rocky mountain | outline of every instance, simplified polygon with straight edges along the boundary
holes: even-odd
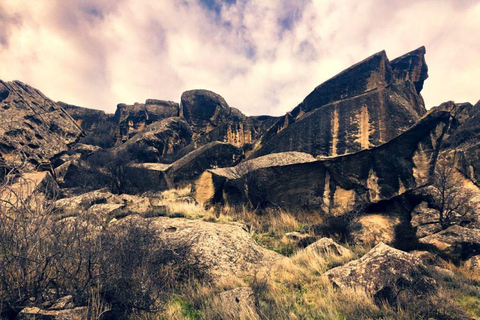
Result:
[[[0,83],[0,272],[0,317],[11,319],[94,319],[130,319],[134,316],[159,313],[164,318],[236,319],[337,318],[368,319],[386,318],[467,319],[480,315],[472,306],[479,301],[478,274],[480,247],[480,104],[446,102],[427,111],[421,93],[428,74],[424,46],[390,61],[383,50],[363,60],[316,87],[301,103],[282,117],[246,116],[218,94],[207,90],[191,90],[183,93],[177,102],[149,98],[144,103],[118,104],[115,114],[52,101],[36,89],[17,81]]]

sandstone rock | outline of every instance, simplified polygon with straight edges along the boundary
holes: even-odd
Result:
[[[117,142],[123,142],[127,140],[135,134],[144,130],[146,126],[153,123],[167,118],[179,116],[179,107],[178,103],[154,99],[147,99],[144,104],[136,103],[134,105],[118,104],[114,119],[117,124],[118,135],[117,138]]]
[[[413,82],[418,93],[422,90],[424,82],[428,77],[428,68],[424,56],[426,52],[425,46],[424,48],[423,46],[415,50],[393,60],[389,63],[392,69],[392,76],[395,82],[402,82],[409,81]]]
[[[474,229],[453,225],[453,226],[434,234],[429,235],[418,240],[420,243],[433,246],[448,257],[455,260],[465,260],[472,256],[476,255],[480,253],[480,229]]]
[[[344,257],[348,257],[352,256],[352,252],[348,249],[329,238],[322,238],[306,247],[304,251],[315,253],[319,255],[324,255]]]
[[[55,156],[67,150],[69,145],[75,142],[82,133],[81,129],[64,109],[37,90],[19,81],[7,82],[0,81],[0,121],[1,125],[0,130],[0,157],[7,167],[21,167],[23,163],[27,161],[27,169],[32,169],[41,164],[46,164]]]
[[[227,319],[254,320],[260,318],[256,310],[254,292],[250,287],[243,287],[223,292],[219,295],[220,305],[220,309],[224,315],[228,317]]]
[[[342,266],[334,268],[326,272],[326,276],[341,289],[352,289],[362,291],[374,297],[377,302],[387,301],[391,304],[395,304],[398,299],[411,299],[413,293],[418,300],[420,296],[434,291],[437,287],[436,283],[426,268],[420,261],[411,254],[392,248],[385,244],[380,243],[361,258],[350,262]]]
[[[37,307],[29,307],[24,309],[17,315],[16,319],[19,320],[83,320],[88,319],[88,307],[79,307],[71,309],[61,310],[43,310]]]
[[[212,131],[214,128],[231,121],[240,121],[245,119],[245,117],[241,112],[236,109],[229,107],[226,101],[219,95],[213,92],[206,90],[191,90],[183,93],[181,97],[180,110],[180,114],[193,126],[195,134]]]
[[[190,143],[192,138],[192,132],[188,124],[180,118],[166,118],[166,119],[152,123],[146,127],[140,132],[130,138],[127,142],[116,147],[115,150],[119,151],[123,150],[127,150],[133,154],[139,161],[146,162],[160,162],[164,156],[174,154]]]
[[[361,204],[374,203],[392,198],[427,184],[431,168],[435,164],[437,147],[442,140],[450,119],[449,112],[436,112],[425,117],[414,126],[396,138],[380,146],[354,154],[314,161],[293,161],[289,163],[274,163],[256,168],[254,164],[256,159],[236,167],[210,170],[200,176],[195,185],[196,197],[198,203],[221,202],[234,206],[250,203],[255,207],[265,204],[291,208],[306,208],[320,209],[331,215],[340,215],[351,210]],[[276,157],[285,157],[280,153]]]
[[[353,66],[317,87],[302,103],[271,127],[256,146],[255,156],[276,152],[299,151],[310,153],[316,156],[333,156],[351,153],[377,146],[390,140],[414,124],[426,112],[422,98],[419,93],[427,76],[427,69],[423,56],[426,49],[420,48],[395,60],[390,63],[384,51],[378,53]]]
[[[132,193],[140,193],[150,191],[161,191],[169,189],[173,187],[173,185],[167,175],[167,171],[171,164],[153,163],[136,163],[130,165],[126,168],[129,181],[128,191]]]
[[[350,237],[354,243],[361,243],[367,245],[376,245],[382,242],[388,244],[394,244],[396,238],[396,227],[401,223],[399,218],[395,217],[378,214],[370,214],[354,219],[350,228]]]
[[[197,180],[195,184],[195,199],[202,204],[210,204],[216,202],[223,192],[223,188],[227,180],[238,183],[239,187],[234,191],[239,193],[235,195],[240,199],[244,199],[248,197],[248,190],[243,189],[248,182],[247,179],[256,180],[254,176],[254,172],[263,168],[267,168],[271,166],[277,166],[288,165],[298,163],[306,163],[315,161],[315,158],[309,154],[297,152],[288,152],[284,153],[272,154],[243,162],[234,167],[209,170],[205,171]],[[235,181],[244,177],[244,181]]]
[[[275,262],[285,258],[281,255],[263,248],[256,244],[249,234],[240,227],[233,225],[212,223],[203,221],[161,217],[144,219],[134,214],[123,219],[110,223],[114,226],[118,226],[134,224],[147,224],[165,244],[174,248],[189,245],[192,251],[197,257],[200,264],[206,268],[206,272],[216,281],[222,279],[229,279],[233,276],[252,275],[257,271],[271,266]]]

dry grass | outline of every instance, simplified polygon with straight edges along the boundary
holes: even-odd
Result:
[[[351,290],[338,290],[324,275],[325,271],[358,258],[370,250],[369,246],[347,246],[353,253],[348,256],[337,256],[333,254],[324,254],[296,247],[292,251],[292,243],[286,240],[285,234],[295,231],[315,237],[312,226],[320,225],[324,222],[319,214],[281,210],[267,210],[260,215],[253,211],[245,209],[237,211],[227,208],[220,210],[205,210],[196,204],[178,201],[190,195],[190,188],[163,192],[161,200],[171,213],[179,212],[192,219],[201,219],[218,223],[241,223],[261,245],[291,257],[270,268],[269,272],[257,273],[255,277],[243,278],[233,277],[212,287],[197,283],[184,288],[169,300],[164,311],[156,315],[146,315],[139,319],[238,319],[227,306],[223,305],[218,296],[221,292],[239,287],[250,286],[254,290],[256,310],[261,319],[345,319],[390,319],[394,320],[427,319],[438,313],[446,315],[443,319],[459,319],[456,315],[462,314],[455,302],[476,319],[480,319],[480,302],[479,275],[466,267],[446,263],[444,267],[454,273],[454,279],[438,275],[437,281],[446,289],[440,289],[437,295],[418,302],[415,297],[406,305],[394,307],[387,305],[376,305],[372,298],[364,293]],[[255,315],[246,310],[245,320],[257,319]]]

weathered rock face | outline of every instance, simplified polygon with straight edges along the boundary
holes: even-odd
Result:
[[[437,112],[429,115],[418,122],[415,126],[389,142],[380,146],[354,154],[329,159],[290,164],[273,165],[243,172],[237,168],[210,170],[199,178],[196,185],[197,199],[200,203],[222,201],[231,205],[252,203],[255,207],[264,203],[277,205],[283,207],[301,207],[321,209],[332,215],[338,215],[351,210],[357,205],[373,203],[392,198],[409,190],[425,185],[435,162],[438,149],[450,119],[449,113]]]
[[[394,60],[390,63],[384,51],[380,52],[353,66],[317,87],[301,104],[270,128],[256,147],[255,156],[276,152],[293,151],[300,151],[322,156],[333,156],[351,153],[377,146],[392,139],[415,123],[426,112],[422,98],[419,93],[427,76],[427,69],[424,58],[425,49],[423,47]]]
[[[444,147],[447,151],[454,151],[457,162],[456,166],[466,177],[480,187],[480,101],[474,106],[468,103],[462,103],[458,104],[450,101],[443,104],[433,109],[448,111],[454,116],[454,121],[450,129],[449,135],[445,142]]]
[[[38,165],[47,163],[55,156],[67,150],[69,145],[75,142],[82,133],[81,129],[64,109],[37,90],[19,81],[7,82],[0,81],[0,133],[0,157],[7,166],[18,167],[26,160],[30,169]]]
[[[243,162],[235,167],[225,168],[221,168],[213,170],[208,170],[203,173],[195,183],[195,198],[199,203],[208,204],[224,201],[245,201],[248,197],[249,193],[248,189],[248,185],[254,183],[256,179],[255,172],[263,168],[273,167],[301,163],[315,162],[315,158],[309,154],[297,152],[287,152],[285,153],[272,154]],[[228,188],[229,195],[227,197],[232,200],[223,199],[224,188]],[[232,184],[232,187],[227,187],[226,184],[227,181]]]
[[[127,140],[135,134],[144,130],[146,126],[154,122],[162,120],[166,118],[175,117],[179,116],[179,107],[178,103],[154,99],[147,99],[144,104],[136,103],[134,105],[118,104],[114,119],[118,126],[117,131],[117,142],[123,142]]]
[[[407,294],[403,298],[411,299],[411,294],[415,294],[416,298],[424,294],[427,294],[435,290],[437,286],[435,281],[419,259],[408,253],[395,249],[384,244],[380,243],[360,259],[352,261],[342,266],[329,270],[326,274],[328,278],[342,289],[354,289],[366,292],[371,295],[380,303],[386,300],[391,304],[395,304],[396,300],[403,297],[400,294]]]

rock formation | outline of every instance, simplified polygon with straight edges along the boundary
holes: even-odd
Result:
[[[427,67],[424,59],[425,49],[422,47],[390,62],[384,51],[378,53],[353,66],[317,87],[302,103],[271,127],[256,146],[255,156],[284,151],[300,151],[310,153],[316,156],[336,156],[356,152],[382,144],[390,140],[414,124],[426,111],[420,91],[427,76]]]
[[[144,104],[136,103],[134,105],[118,104],[114,119],[117,124],[117,142],[119,143],[124,142],[137,133],[143,131],[146,126],[155,122],[167,118],[179,116],[179,107],[178,103],[154,99],[147,99]]]
[[[19,81],[7,82],[0,81],[0,134],[0,158],[6,167],[21,167],[25,163],[30,170],[40,165],[48,167],[51,159],[63,152],[68,151],[68,146],[76,141],[82,133],[81,129],[64,109],[37,90]]]
[[[321,209],[332,216],[350,211],[360,204],[373,203],[392,198],[405,192],[427,184],[432,169],[433,169],[440,144],[450,121],[450,114],[445,112],[436,112],[425,117],[414,126],[396,138],[380,146],[350,155],[317,161],[294,161],[290,164],[273,164],[244,172],[241,166],[248,166],[248,161],[235,168],[209,170],[200,177],[196,183],[197,201],[205,203],[212,202],[221,202],[231,205],[250,203],[256,206],[267,204],[283,207],[300,207]],[[283,158],[284,154],[279,153],[276,158]],[[252,165],[261,158],[251,160]]]

